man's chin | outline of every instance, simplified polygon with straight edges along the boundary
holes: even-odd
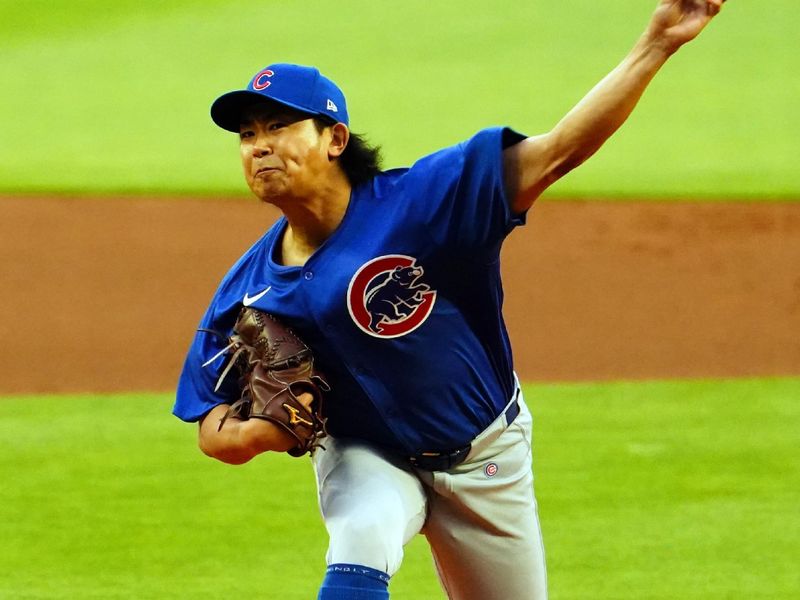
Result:
[[[273,204],[275,199],[280,197],[280,190],[277,189],[277,186],[269,186],[261,184],[251,185],[250,188],[252,192],[260,201]]]

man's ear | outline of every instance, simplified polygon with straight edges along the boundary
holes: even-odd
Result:
[[[348,127],[342,123],[337,123],[331,127],[331,141],[328,147],[328,153],[329,159],[339,158],[344,151],[349,140],[350,134]]]

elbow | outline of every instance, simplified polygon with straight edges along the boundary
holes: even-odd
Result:
[[[244,464],[253,458],[258,453],[253,450],[252,444],[242,427],[242,422],[237,419],[227,419],[224,428],[219,426],[228,410],[229,406],[224,404],[216,407],[200,419],[197,440],[200,451],[207,456],[227,464],[236,465]]]
[[[221,436],[200,434],[198,441],[198,446],[201,452],[205,455],[226,464],[235,465],[241,465],[251,460],[256,454],[247,447],[239,444],[233,444],[229,443]]]
[[[253,419],[242,421],[238,419],[228,419],[222,429],[215,424],[218,416],[226,411],[221,407],[210,419],[204,418],[200,423],[198,443],[199,448],[205,455],[227,464],[240,465],[249,461],[259,454],[269,451],[286,451],[297,445],[297,440],[288,434],[280,431],[278,427],[271,422],[261,419]]]
[[[239,465],[244,464],[251,460],[254,455],[244,451],[240,448],[231,448],[210,446],[201,442],[199,445],[200,450],[207,456],[229,465]]]

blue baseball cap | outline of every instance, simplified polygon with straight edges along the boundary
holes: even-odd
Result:
[[[315,67],[282,63],[268,66],[256,73],[250,81],[246,89],[229,92],[216,99],[211,106],[211,117],[218,126],[229,131],[239,133],[242,111],[252,105],[261,101],[268,100],[314,116],[322,117],[333,122],[341,122],[349,126],[349,121],[344,94],[334,82],[324,76]]]

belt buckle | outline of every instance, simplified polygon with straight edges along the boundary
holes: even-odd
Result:
[[[409,457],[408,460],[412,466],[428,471],[446,471],[460,464],[465,460],[471,449],[471,444],[448,453],[436,452],[423,452],[417,455]]]

